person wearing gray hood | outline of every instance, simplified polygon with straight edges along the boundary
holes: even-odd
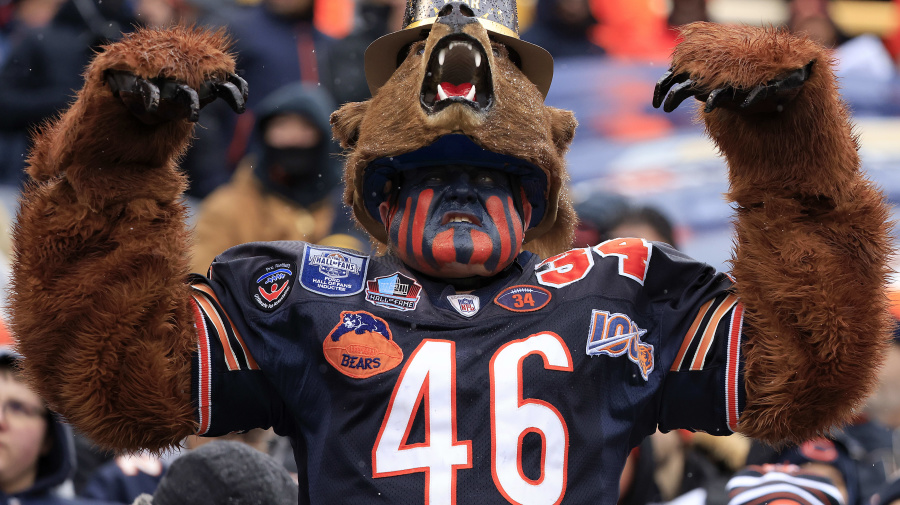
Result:
[[[340,199],[341,184],[340,147],[331,140],[330,114],[335,108],[330,94],[318,87],[297,83],[277,89],[260,103],[255,129],[253,153],[241,163],[229,183],[218,188],[201,203],[197,216],[194,255],[194,271],[205,271],[217,254],[232,246],[252,241],[304,240],[308,242],[360,250],[367,248],[367,241],[359,231],[355,231],[351,220]]]

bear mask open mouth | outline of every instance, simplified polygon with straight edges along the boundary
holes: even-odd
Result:
[[[436,113],[455,103],[460,103],[481,111],[489,109],[493,102],[493,88],[488,59],[480,42],[472,37],[462,34],[448,36],[440,40],[432,50],[420,96],[421,106],[430,114]]]

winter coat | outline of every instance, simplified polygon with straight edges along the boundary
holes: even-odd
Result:
[[[116,503],[75,497],[71,498],[63,496],[60,488],[67,481],[74,470],[75,459],[74,446],[71,429],[66,425],[58,421],[54,414],[48,422],[48,428],[52,433],[53,441],[50,451],[39,460],[38,471],[35,481],[31,487],[24,491],[9,495],[0,491],[0,504],[7,505],[99,505]]]

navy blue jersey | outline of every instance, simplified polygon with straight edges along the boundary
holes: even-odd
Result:
[[[201,434],[212,435],[268,426],[295,440],[295,454],[309,493],[300,502],[414,504],[477,503],[616,503],[620,471],[631,448],[657,429],[691,429],[727,435],[735,427],[744,399],[740,350],[742,309],[731,289],[732,280],[662,244],[636,239],[616,239],[591,248],[573,250],[542,262],[534,254],[524,253],[489,285],[469,293],[456,293],[451,285],[413,273],[394,257],[366,257],[353,252],[296,242],[254,243],[232,248],[214,261],[208,278],[193,279],[199,345],[192,378]]]

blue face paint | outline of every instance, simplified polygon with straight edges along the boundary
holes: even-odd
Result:
[[[516,209],[513,185],[509,175],[499,170],[477,169],[454,165],[404,172],[405,177],[393,206],[384,210],[385,222],[389,223],[388,232],[391,248],[407,265],[429,275],[448,278],[495,275],[511,263],[521,250],[525,226],[523,218]],[[526,203],[525,215],[529,214],[530,208]]]

